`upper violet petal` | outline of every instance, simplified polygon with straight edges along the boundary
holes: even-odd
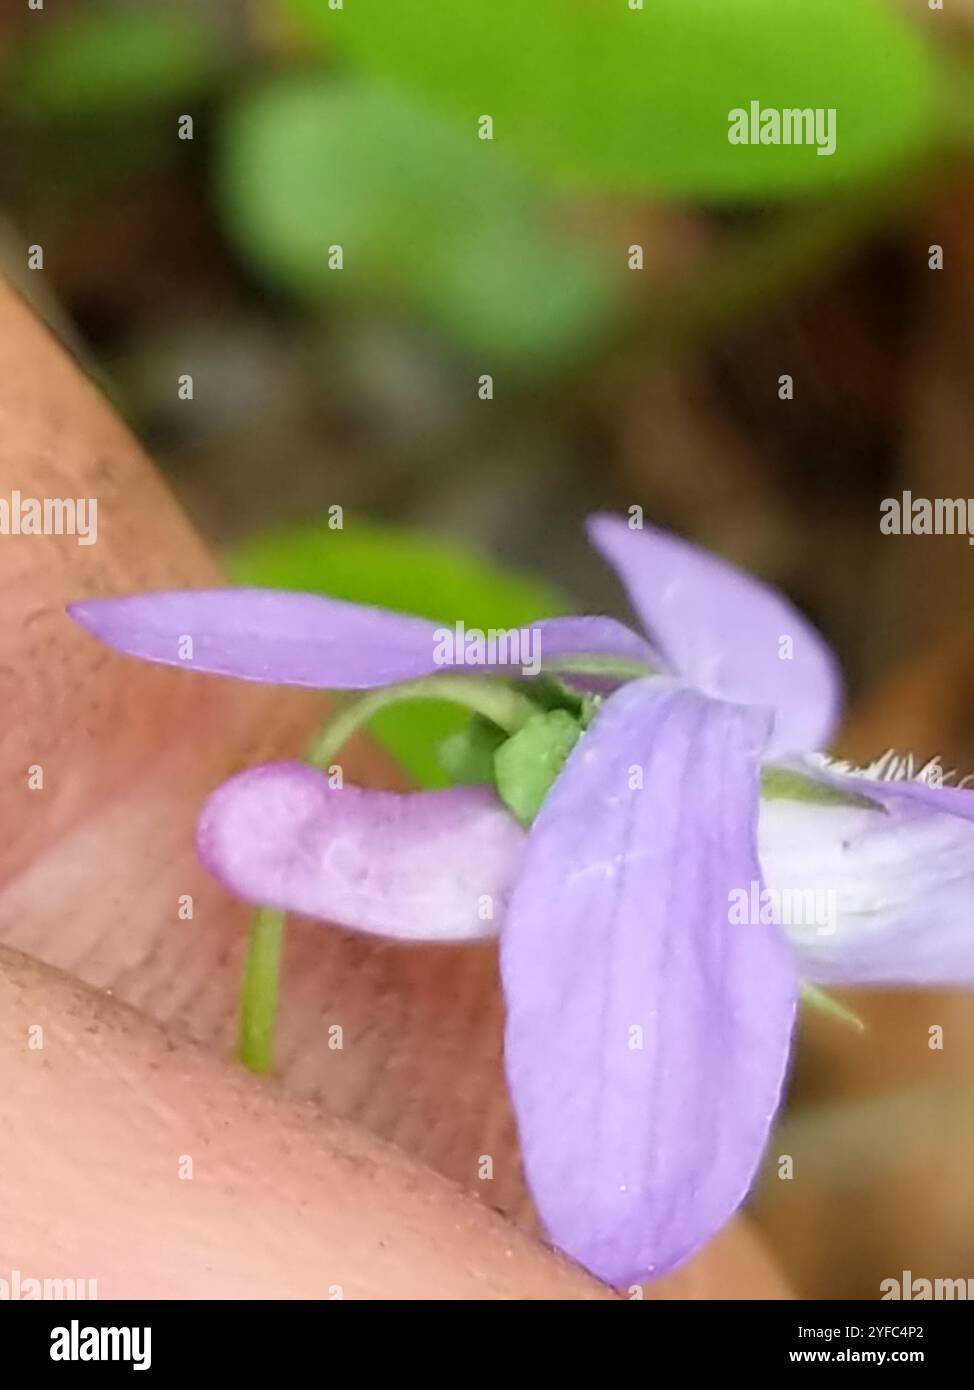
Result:
[[[974,985],[974,791],[909,780],[884,781],[809,767],[810,774],[834,788],[878,802],[884,811],[781,800],[761,802],[758,847],[767,885],[782,897],[791,894],[785,927],[797,951],[801,975],[814,983],[828,985]]]
[[[305,915],[377,935],[419,941],[464,941],[494,935],[524,841],[524,833],[487,788],[461,788],[433,792],[399,793],[330,786],[327,775],[302,763],[272,763],[250,769],[226,781],[208,798],[198,822],[197,847],[201,862],[230,890],[247,901]]]
[[[571,755],[533,825],[501,933],[501,965],[507,1005],[506,1060],[528,1183],[551,1239],[600,1278],[616,1286],[639,1282],[680,1262],[723,1225],[748,1192],[778,1103],[789,1051],[797,988],[793,954],[777,927],[730,925],[730,894],[761,880],[756,851],[758,764],[771,718],[766,712],[719,703],[664,678],[630,682],[610,697]]]
[[[442,639],[455,630],[419,618],[312,594],[256,588],[227,588],[214,590],[174,591],[74,603],[68,610],[70,616],[112,648],[141,659],[254,681],[328,689],[364,689],[391,685],[449,670],[474,668],[473,650]],[[514,654],[537,653],[541,663],[578,653],[652,663],[653,654],[644,639],[610,617],[577,617],[544,620],[527,629]],[[513,646],[499,641],[485,663],[517,675],[519,663],[497,665],[493,658],[503,658]]]
[[[619,659],[640,663],[651,670],[660,668],[661,660],[645,639],[611,617],[583,615],[548,619],[537,624],[542,665],[551,664],[561,658],[576,655],[587,655]]]
[[[161,592],[123,598],[87,600],[69,606],[69,615],[112,648],[146,660],[254,681],[329,689],[367,689],[421,677],[434,672],[435,625],[424,620],[312,594],[253,588]]]
[[[784,596],[726,562],[681,539],[649,526],[635,532],[619,517],[600,515],[589,518],[588,529],[593,544],[619,574],[634,608],[671,671],[704,692],[728,700],[765,706],[775,710],[775,726],[769,745],[769,754],[826,750],[837,722],[841,703],[841,683],[835,659],[826,641]],[[790,639],[790,648],[781,647],[784,638]]]

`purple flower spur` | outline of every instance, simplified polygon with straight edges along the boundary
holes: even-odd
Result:
[[[939,764],[887,757],[867,769],[833,763],[824,756],[841,704],[836,664],[825,642],[784,598],[715,557],[632,519],[597,516],[588,523],[592,542],[620,575],[646,636],[605,617],[554,618],[517,633],[464,633],[415,618],[305,594],[247,589],[166,593],[78,603],[70,614],[104,643],[136,657],[244,679],[365,692],[339,709],[305,762],[274,763],[242,772],[217,789],[203,808],[198,829],[199,858],[233,893],[273,914],[293,912],[401,941],[465,941],[498,933],[506,1011],[506,1067],[529,1187],[551,1240],[607,1283],[626,1286],[671,1269],[712,1236],[748,1196],[780,1100],[799,994],[827,1003],[818,985],[974,983],[974,792],[944,784]],[[334,758],[347,737],[379,708],[403,698],[450,699],[470,709],[469,725],[443,747],[443,762],[459,786],[404,794],[345,786]]]

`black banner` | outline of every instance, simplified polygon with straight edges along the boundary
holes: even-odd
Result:
[[[543,1360],[546,1380],[559,1365],[579,1373],[591,1353],[605,1368],[630,1355],[648,1377],[672,1365],[745,1373],[757,1368],[781,1372],[795,1366],[866,1365],[905,1370],[934,1366],[945,1371],[967,1352],[972,1323],[967,1302],[776,1302],[654,1302],[613,1312],[607,1303],[592,1303],[572,1313],[565,1304],[513,1304],[502,1310],[469,1304],[430,1305],[384,1302],[348,1306],[339,1300],[318,1303],[24,1302],[0,1307],[0,1329],[6,1366],[16,1367],[19,1378],[50,1367],[67,1381],[84,1372],[153,1376],[170,1384],[189,1371],[281,1375],[298,1357],[304,1370],[325,1376],[339,1354],[346,1377],[348,1357],[361,1357],[363,1373],[416,1371],[417,1359],[444,1378],[492,1369],[509,1376]],[[471,1359],[469,1369],[457,1363],[456,1346]]]

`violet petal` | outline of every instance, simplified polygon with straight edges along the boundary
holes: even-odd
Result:
[[[491,791],[479,787],[407,794],[330,786],[327,774],[300,763],[272,763],[250,769],[226,781],[207,799],[197,827],[197,850],[202,863],[231,891],[248,902],[279,908],[377,935],[421,941],[463,941],[494,935],[500,920],[525,836]]]
[[[886,813],[853,806],[825,806],[781,800],[761,803],[758,847],[768,887],[792,896],[784,914],[792,919],[784,927],[796,948],[802,977],[823,985],[974,985],[974,791],[953,787],[937,787],[910,780],[885,781],[807,769],[830,786],[878,801]]]
[[[233,588],[152,593],[124,598],[89,600],[71,605],[67,612],[108,646],[146,660],[254,681],[334,689],[364,689],[424,676],[433,671],[434,623],[312,594],[265,589]]]
[[[267,589],[231,588],[211,590],[174,591],[79,602],[67,608],[71,617],[110,647],[145,660],[254,681],[329,689],[364,689],[391,685],[463,666],[443,663],[441,634],[455,629],[419,618],[312,594]],[[613,619],[597,617],[550,619],[531,625],[534,647],[542,662],[575,652],[642,661],[653,656],[644,640]]]
[[[634,681],[613,694],[574,750],[532,828],[501,936],[501,960],[507,1007],[506,1056],[526,1175],[540,1214],[552,1241],[610,1284],[628,1285],[675,1266],[722,1226],[747,1194],[776,1110],[788,1056],[797,991],[793,954],[776,927],[729,925],[730,892],[761,878],[755,846],[759,763],[770,720],[766,712],[713,701],[665,678]]]
[[[837,722],[841,701],[841,683],[832,649],[808,621],[782,595],[723,560],[679,538],[648,526],[633,531],[622,518],[598,514],[588,520],[590,540],[617,572],[654,646],[660,651],[670,671],[706,693],[737,702],[767,706],[775,710],[775,726],[769,745],[769,754],[826,750]]]
[[[555,662],[560,658],[575,655],[588,655],[641,663],[651,670],[660,668],[660,658],[644,638],[613,618],[603,616],[582,615],[548,619],[535,625],[540,631],[541,665]]]

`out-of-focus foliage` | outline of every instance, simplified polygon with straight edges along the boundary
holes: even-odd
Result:
[[[647,0],[641,10],[594,0],[354,0],[338,11],[317,0],[287,0],[334,54],[432,99],[474,139],[479,116],[493,116],[496,143],[519,152],[541,170],[586,186],[712,199],[787,196],[823,189],[878,172],[913,154],[931,138],[936,124],[936,68],[921,35],[882,0]],[[835,155],[820,158],[812,147],[729,145],[727,113],[754,100],[769,108],[838,108],[838,141]]]
[[[260,537],[235,550],[227,559],[230,576],[240,583],[324,593],[332,597],[410,613],[451,626],[462,620],[468,629],[512,628],[568,611],[569,603],[544,581],[513,573],[459,545],[347,517],[343,530],[331,530],[327,523]],[[369,727],[420,786],[444,786],[449,782],[436,755],[436,744],[462,727],[467,717],[453,706],[426,701],[402,703],[377,715]]]
[[[96,5],[67,15],[54,24],[39,24],[30,41],[14,52],[7,76],[8,89],[18,103],[37,117],[59,119],[82,119],[169,104],[205,92],[231,56],[214,25],[203,14],[151,4],[138,9],[115,3]]]
[[[618,298],[621,263],[618,253],[564,235],[535,181],[511,164],[502,150],[469,138],[405,94],[362,80],[312,74],[283,78],[248,94],[229,115],[223,138],[220,191],[228,232],[261,272],[293,290],[316,299],[345,293],[416,309],[461,344],[499,366],[546,367],[603,328]],[[344,268],[329,267],[328,247],[341,246]]]

